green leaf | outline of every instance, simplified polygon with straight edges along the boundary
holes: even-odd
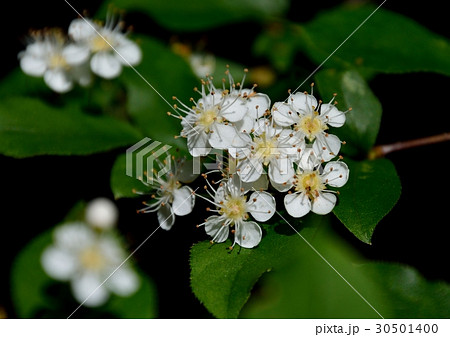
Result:
[[[16,314],[21,318],[52,317],[66,318],[80,305],[70,296],[70,289],[67,283],[57,282],[49,278],[41,267],[40,258],[43,251],[52,241],[52,230],[48,230],[31,241],[18,255],[13,263],[11,275],[11,294]],[[80,309],[81,315],[90,315],[96,317],[103,317],[106,313],[121,318],[150,318],[156,316],[156,290],[150,279],[140,273],[141,286],[138,291],[129,297],[120,297],[113,294],[107,304],[97,309],[90,309],[90,313],[86,314],[86,309]],[[75,213],[79,212],[81,208],[77,207]]]
[[[340,193],[337,204],[333,211],[339,219],[357,238],[366,243],[370,244],[372,235],[376,226],[379,222],[393,207],[397,202],[401,193],[401,184],[393,163],[387,159],[367,160],[358,162],[347,159],[344,161],[348,164],[350,171],[349,180],[344,186],[339,189]]]
[[[133,11],[137,11],[145,13],[161,25],[169,29],[177,31],[192,31],[209,29],[227,24],[231,24],[247,20],[263,21],[273,16],[279,15],[287,10],[289,3],[285,0],[260,1],[244,0],[218,0],[214,1],[200,0],[183,1],[175,0],[136,0],[132,1],[126,0],[115,0],[107,3],[112,4],[118,8]],[[98,12],[106,13],[106,5]]]
[[[276,233],[274,229],[286,230],[291,234],[295,233],[284,225],[268,225],[266,234],[256,249],[240,249],[237,245],[231,253],[227,253],[226,249],[231,243],[211,245],[208,241],[195,244],[191,250],[191,286],[194,293],[210,312],[218,318],[236,318],[242,307],[249,298],[252,287],[261,276],[273,268],[282,266],[289,262],[290,258],[304,243],[298,236],[286,236]],[[302,226],[320,225],[327,221],[327,217],[308,216],[306,220],[300,220]]]
[[[341,239],[329,231],[322,231],[310,242],[315,248],[363,298],[358,295],[344,280],[311,249],[303,249],[295,256],[296,260],[287,266],[266,274],[259,283],[258,290],[254,291],[252,297],[243,309],[241,317],[246,318],[379,318],[377,312],[385,318],[446,318],[450,312],[450,286],[442,282],[428,282],[417,271],[410,267],[387,263],[376,263],[364,260]]]
[[[359,67],[387,73],[400,73],[418,71],[428,71],[450,75],[450,44],[448,40],[432,32],[405,16],[380,8],[339,48],[327,62],[327,67]],[[330,11],[323,12],[310,22],[303,26],[303,33],[299,36],[304,49],[313,61],[319,64],[332,54],[339,45],[346,40],[355,29],[374,12],[375,6],[343,6]]]
[[[141,138],[140,134],[129,125],[110,117],[89,115],[82,111],[79,106],[74,104],[59,106],[51,106],[35,98],[23,97],[2,98],[0,104],[0,153],[6,155],[20,158],[38,155],[85,155],[105,151],[135,143]]]
[[[128,68],[124,70],[122,77],[127,89],[128,97],[128,110],[136,125],[144,132],[145,136],[187,152],[186,140],[182,138],[173,138],[181,133],[181,120],[167,115],[169,111],[176,115],[172,109],[174,102],[171,97],[176,96],[187,105],[191,105],[189,98],[194,96],[193,87],[199,84],[198,80],[193,74],[190,68],[183,58],[175,54],[166,46],[155,40],[145,37],[140,37],[140,43],[145,61],[135,68],[142,78],[134,71]]]
[[[315,76],[319,90],[322,96],[323,101],[326,102],[332,97],[333,93],[337,93],[336,101],[339,102],[338,107],[341,111],[345,111],[351,107],[353,109],[346,114],[346,122],[343,127],[330,129],[330,133],[335,134],[342,140],[346,140],[346,145],[342,147],[342,153],[350,155],[355,155],[359,152],[366,153],[372,148],[376,141],[379,130],[382,114],[382,109],[381,104],[373,93],[364,79],[355,70],[350,70],[341,72],[331,69],[319,71]]]

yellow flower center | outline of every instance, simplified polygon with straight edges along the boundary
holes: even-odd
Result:
[[[226,214],[227,218],[234,220],[232,221],[236,221],[249,218],[248,217],[248,215],[246,211],[246,197],[244,196],[242,196],[237,197],[231,197],[226,200],[223,204],[223,207],[218,211],[222,214]]]
[[[294,183],[295,185],[295,191],[303,192],[312,200],[319,196],[319,192],[320,192],[326,188],[322,181],[318,172],[316,171],[306,171],[296,175]]]
[[[65,58],[60,54],[54,54],[50,57],[49,62],[49,67],[53,69],[56,68],[67,68],[69,67]]]
[[[82,266],[86,269],[96,271],[100,270],[105,265],[106,259],[101,253],[98,247],[93,246],[91,247],[87,247],[89,248],[83,250],[80,255],[80,261]]]
[[[217,121],[217,122],[221,122],[222,118],[217,116],[219,115],[218,114],[217,109],[213,108],[214,109],[204,110],[199,110],[196,112],[200,114],[200,115],[198,119],[198,124],[202,125],[205,129],[206,132],[209,132],[212,124]]]
[[[254,141],[255,145],[254,149],[253,149],[258,159],[262,157],[264,165],[268,165],[271,158],[278,156],[280,153],[278,149],[278,141],[274,138],[267,138],[265,132],[258,137],[255,137]]]
[[[94,53],[97,52],[110,50],[111,48],[111,41],[107,38],[103,36],[101,36],[97,34],[91,41],[91,48]]]
[[[323,123],[321,119],[316,117],[317,113],[315,110],[314,115],[306,116],[302,117],[299,122],[299,123],[295,125],[295,130],[297,131],[301,131],[307,136],[310,141],[312,141],[315,139],[316,135],[323,131],[328,129],[327,124]]]

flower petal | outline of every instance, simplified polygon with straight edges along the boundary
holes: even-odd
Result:
[[[44,80],[47,85],[53,90],[59,93],[65,93],[69,91],[73,88],[73,82],[65,71],[58,69],[48,69],[44,74]]]
[[[122,70],[122,64],[119,60],[118,56],[111,52],[99,52],[92,56],[90,63],[91,69],[95,74],[101,77],[106,79],[110,79],[115,78],[119,76]]]
[[[115,271],[113,275],[109,278],[106,284],[105,284],[111,291],[120,296],[130,296],[138,290],[140,283],[139,277],[137,275],[133,270],[126,266],[122,266],[122,267]]]
[[[68,30],[68,34],[73,40],[78,41],[82,41],[97,35],[95,30],[99,30],[100,27],[92,21],[87,19],[81,18],[73,20],[69,26]]]
[[[45,249],[41,257],[41,263],[43,268],[47,274],[55,279],[62,281],[69,281],[76,271],[78,265],[77,260],[75,255],[68,251],[58,247],[51,246]]]
[[[312,107],[317,108],[318,106],[317,101],[315,97],[311,95],[299,92],[297,92],[289,98],[290,103],[292,107],[295,111],[300,112],[303,114],[312,112]]]
[[[335,187],[342,187],[348,180],[349,175],[349,171],[348,167],[344,162],[340,161],[336,161],[334,162],[330,162],[326,164],[324,168],[323,175],[326,179],[326,184]]]
[[[85,45],[74,44],[70,44],[65,47],[62,52],[62,55],[67,63],[70,65],[74,66],[79,65],[87,61],[90,55],[90,51],[88,47]]]
[[[240,147],[239,144],[235,144],[237,140],[240,144],[239,140],[239,136],[236,130],[233,126],[220,123],[214,123],[212,126],[213,131],[210,135],[209,142],[213,148],[220,149],[227,149],[231,147]]]
[[[335,195],[331,193],[319,193],[319,196],[315,198],[313,202],[312,203],[311,210],[315,213],[320,215],[324,215],[330,213],[334,207],[337,199]]]
[[[95,234],[93,230],[81,222],[75,222],[73,223],[68,223],[56,228],[53,234],[55,243],[58,247],[62,247],[66,250],[78,252],[85,247],[94,244],[95,240]]]
[[[252,248],[256,246],[260,243],[262,236],[262,231],[260,227],[256,222],[252,221],[243,221],[236,225],[235,239],[235,243],[244,248]]]
[[[181,216],[187,215],[192,212],[194,205],[195,201],[195,197],[191,188],[187,186],[182,187],[174,190],[173,195],[173,200],[172,207],[174,214]]]
[[[294,193],[285,195],[284,201],[285,207],[288,213],[293,217],[299,218],[307,214],[311,209],[311,203],[308,197],[303,193],[297,194]]]
[[[256,181],[250,182],[243,182],[240,178],[238,174],[234,174],[232,179],[231,181],[234,186],[236,186],[239,190],[243,189],[243,193],[245,193],[249,191],[261,191],[266,190],[268,189],[269,181],[266,174],[262,174]]]
[[[140,63],[142,59],[142,52],[139,46],[134,42],[125,38],[121,39],[121,43],[115,48],[119,56],[118,58],[121,63],[127,66],[134,66]]]
[[[44,58],[39,57],[31,55],[28,55],[26,52],[20,60],[20,66],[23,72],[27,74],[27,75],[39,77],[43,75],[47,68],[47,63],[46,63]]]
[[[334,105],[330,104],[322,104],[321,109],[321,115],[325,117],[326,119],[326,123],[331,126],[334,127],[340,127],[344,125],[346,120],[346,116],[344,112],[338,110]]]
[[[247,203],[249,212],[253,217],[256,221],[264,222],[268,220],[275,214],[276,210],[276,203],[274,197],[270,194],[266,192],[255,192],[250,195],[249,202]]]
[[[158,209],[157,213],[157,217],[161,228],[165,230],[170,230],[173,225],[175,221],[175,216],[173,211],[172,208],[169,203],[165,203],[163,207],[163,205]]]
[[[291,177],[294,176],[295,172],[292,161],[288,158],[281,158],[277,160],[272,160],[269,166],[269,170],[268,171],[270,180],[278,184],[282,184],[290,180]]]
[[[259,160],[255,159],[251,159],[247,158],[239,162],[237,167],[238,171],[238,174],[243,182],[253,182],[259,179],[261,175],[264,171],[262,163]]]
[[[323,134],[316,135],[316,139],[313,145],[313,150],[319,157],[325,161],[328,161],[335,157],[339,153],[341,146],[341,141],[337,136],[330,134],[323,135]]]
[[[193,130],[191,130],[192,135],[187,137],[187,144],[190,154],[194,157],[205,156],[209,154],[211,150],[211,147],[208,140],[209,136],[204,131],[196,129],[197,133]],[[188,125],[187,128],[192,129]]]
[[[71,283],[72,292],[76,300],[86,306],[91,307],[97,307],[103,305],[108,300],[109,296],[109,292],[105,286],[100,286],[103,281],[97,274],[91,273],[86,272],[73,279]]]
[[[297,113],[292,111],[291,106],[283,102],[277,102],[273,104],[272,113],[273,119],[278,126],[287,127],[292,125],[296,123],[298,119],[298,117]]]
[[[106,198],[97,198],[88,203],[86,208],[85,215],[86,222],[92,226],[101,229],[110,229],[114,227],[117,221],[118,217],[118,212],[117,208],[114,203],[110,200]]]
[[[216,242],[220,243],[226,241],[229,235],[229,226],[225,225],[224,221],[223,221],[222,217],[218,216],[210,216],[205,223],[205,230],[207,235],[211,236],[213,241]]]

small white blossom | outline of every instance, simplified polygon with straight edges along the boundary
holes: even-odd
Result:
[[[207,53],[194,52],[189,55],[189,62],[192,69],[196,76],[200,78],[204,78],[214,73],[216,64],[216,60],[214,55]]]
[[[305,143],[293,136],[293,131],[289,129],[285,129],[274,127],[268,119],[264,118],[258,120],[256,124],[256,129],[253,130],[253,138],[249,135],[241,136],[247,138],[247,146],[240,148],[235,148],[229,149],[229,154],[238,160],[237,169],[237,173],[243,182],[252,182],[257,180],[265,172],[263,167],[268,167],[268,174],[271,181],[277,184],[281,184],[286,182],[294,175],[294,163],[305,146]]]
[[[118,210],[114,203],[110,200],[106,198],[97,198],[89,202],[90,203],[86,206],[85,215],[85,219],[88,224],[95,228],[103,230],[107,230],[113,228],[116,224],[118,217]]]
[[[270,219],[275,212],[276,205],[275,200],[272,195],[266,192],[258,191],[251,194],[248,200],[244,189],[237,186],[230,181],[220,185],[213,196],[213,201],[206,199],[216,206],[216,210],[208,209],[219,214],[211,216],[203,223],[198,226],[205,226],[205,231],[212,238],[210,242],[223,242],[228,238],[230,231],[234,234],[234,242],[231,249],[237,244],[244,248],[252,248],[256,246],[260,243],[262,236],[262,231],[259,225],[254,221],[249,221],[249,212],[256,221],[264,222]]]
[[[169,160],[162,163],[157,160],[154,161],[158,163],[160,168],[159,172],[154,169],[151,177],[147,177],[147,182],[140,178],[144,185],[151,188],[153,192],[151,195],[152,201],[149,203],[143,203],[148,206],[138,211],[142,213],[157,212],[158,221],[161,227],[166,230],[170,230],[175,222],[175,215],[183,216],[192,212],[195,202],[195,196],[192,190],[189,186],[182,186],[181,182],[187,183],[193,181],[197,175],[192,174],[192,167],[191,162],[183,161],[173,162]],[[160,176],[158,173],[165,169],[169,162],[170,168],[166,173]],[[133,191],[138,194],[145,194],[143,192]]]
[[[349,174],[349,170],[346,164],[341,161],[335,161],[327,163],[323,169],[313,151],[310,152],[306,151],[298,166],[295,174],[287,185],[286,190],[293,188],[295,190],[287,194],[284,199],[285,208],[290,215],[294,217],[302,217],[311,211],[314,213],[324,215],[332,211],[336,203],[337,199],[334,191],[327,189],[327,185],[333,187],[341,187],[347,182]],[[282,186],[279,186],[278,190],[283,190]]]
[[[307,140],[312,143],[315,151],[324,161],[328,161],[337,156],[341,146],[341,142],[337,136],[327,133],[329,126],[336,127],[340,127],[345,124],[346,117],[345,112],[339,111],[333,103],[334,98],[327,104],[323,104],[320,100],[318,103],[314,96],[306,93],[296,93],[289,96],[288,103],[280,102],[275,103],[272,109],[272,115],[276,124],[283,127],[289,127],[293,126],[294,136],[299,139]]]
[[[201,94],[201,98],[196,101],[192,98],[191,99],[195,106],[190,107],[178,100],[181,106],[174,105],[181,112],[186,116],[174,116],[182,119],[181,124],[184,127],[180,135],[187,138],[187,143],[190,154],[195,157],[208,155],[212,148],[219,149],[226,149],[234,147],[241,147],[246,145],[246,138],[241,136],[241,132],[243,128],[251,129],[258,114],[258,108],[264,109],[270,105],[270,101],[266,95],[256,93],[251,89],[242,89],[240,84],[235,84],[231,75],[227,69],[229,84],[229,88],[217,89],[209,79],[206,81],[202,80],[201,92],[195,90]]]
[[[85,224],[81,223],[69,223],[55,229],[53,234],[54,238],[53,244],[46,248],[41,257],[41,264],[48,275],[57,280],[70,282],[73,295],[77,301],[87,306],[96,307],[106,303],[111,292],[121,296],[129,296],[136,292],[139,287],[139,279],[136,273],[126,264],[114,271],[125,259],[126,255],[117,239],[111,235],[97,233]],[[100,286],[113,272],[115,273],[101,286]]]
[[[92,72],[101,77],[107,79],[117,78],[120,74],[123,66],[134,66],[141,62],[142,54],[140,47],[134,42],[127,37],[127,35],[121,32],[123,25],[122,21],[117,23],[112,17],[103,25],[87,19],[79,18],[72,21],[68,29],[69,35],[73,40],[87,47],[92,54],[90,61],[90,65]]]
[[[25,48],[27,49],[19,54],[21,70],[28,75],[38,77],[43,77],[46,84],[54,91],[60,93],[66,93],[72,89],[74,82],[84,85],[88,85],[91,81],[90,71],[84,66],[89,57],[89,50],[81,45],[69,43],[61,31],[56,28],[51,30],[41,31],[35,32],[32,36],[33,41]]]

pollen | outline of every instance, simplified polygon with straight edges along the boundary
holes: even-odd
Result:
[[[320,192],[326,188],[322,180],[318,171],[306,171],[302,173],[295,176],[295,191],[304,193],[312,200],[319,196]]]
[[[301,118],[299,122],[295,126],[295,131],[302,131],[310,141],[313,141],[318,134],[328,129],[327,124],[322,121],[320,117],[316,116],[317,112],[314,110],[314,115],[308,115]]]
[[[246,205],[246,197],[244,196],[240,196],[238,197],[231,197],[224,202],[223,206],[220,210],[220,214],[221,213],[225,215],[230,219],[234,221],[245,219],[248,217],[246,210],[247,210]]]

